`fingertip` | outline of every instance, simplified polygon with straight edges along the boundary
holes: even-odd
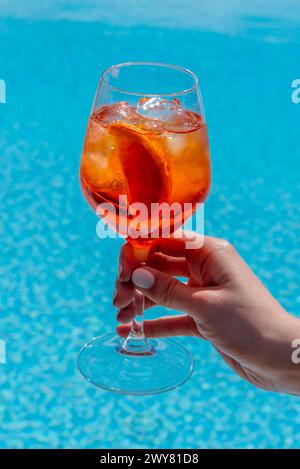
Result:
[[[129,324],[122,324],[117,326],[116,331],[119,336],[123,338],[126,338],[130,330],[131,325]]]
[[[126,283],[130,281],[131,280],[132,268],[129,263],[129,262],[125,260],[123,264],[120,263],[119,265],[118,274],[118,281],[122,283]]]
[[[131,281],[132,274],[133,272],[139,265],[135,259],[125,259],[122,264],[119,265],[118,276],[118,281],[122,283],[126,283]]]
[[[139,288],[146,289],[152,288],[155,283],[155,277],[152,270],[141,267],[140,267],[135,270],[134,271],[132,275],[132,281],[135,286]]]
[[[124,308],[128,306],[133,302],[134,292],[132,285],[127,283],[123,283],[117,280],[113,296],[113,305],[119,310]]]
[[[132,249],[130,244],[128,243],[127,243],[122,246],[120,253],[119,260],[119,264],[117,277],[120,282],[127,282],[130,280],[131,276],[131,272],[129,267],[130,265],[130,260],[132,256]]]
[[[135,316],[136,307],[135,306],[134,301],[127,306],[119,310],[118,314],[117,315],[117,321],[121,323],[127,323],[132,320]]]
[[[117,279],[120,281],[122,278],[122,276],[124,269],[121,263],[120,262],[118,268]]]

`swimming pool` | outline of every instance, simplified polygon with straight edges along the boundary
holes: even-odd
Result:
[[[78,166],[87,119],[100,72],[109,65],[129,60],[148,60],[173,63],[190,68],[199,75],[209,129],[213,169],[213,188],[206,206],[206,233],[229,239],[288,310],[299,316],[300,163],[299,128],[300,106],[291,101],[291,81],[299,77],[300,13],[297,0],[265,2],[262,8],[257,0],[238,8],[237,2],[197,1],[180,2],[176,0],[128,2],[129,8],[121,1],[2,1],[0,5],[0,78],[6,81],[7,103],[0,106],[1,196],[0,304],[0,338],[6,342],[7,363],[0,366],[0,448],[127,448],[134,447],[203,448],[300,447],[300,402],[298,397],[282,396],[257,390],[233,374],[208,344],[192,338],[183,341],[196,358],[196,373],[183,387],[165,394],[148,397],[124,397],[104,392],[87,383],[76,369],[76,356],[80,346],[92,337],[111,330],[116,325],[111,300],[120,240],[98,240],[95,231],[97,219],[83,200],[78,184]],[[146,409],[155,418],[133,431],[131,423]]]

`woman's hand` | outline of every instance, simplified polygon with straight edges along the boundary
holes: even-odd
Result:
[[[179,316],[169,316],[145,322],[145,332],[147,336],[156,337],[183,335],[190,335],[209,340],[228,365],[243,378],[261,388],[300,395],[300,365],[292,362],[292,342],[296,339],[300,339],[300,320],[288,314],[262,284],[231,245],[225,240],[205,237],[203,246],[199,249],[187,249],[185,239],[170,238],[157,240],[145,266],[140,267],[134,256],[134,250],[130,244],[125,244],[121,250],[119,272],[113,303],[119,309],[117,320],[123,324],[118,326],[118,333],[125,338],[129,330],[131,321],[135,316],[134,287],[145,294],[145,308],[160,305],[187,313]],[[175,278],[177,276],[188,278],[186,284]]]

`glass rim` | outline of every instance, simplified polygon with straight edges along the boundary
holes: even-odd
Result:
[[[116,91],[126,94],[134,96],[155,97],[165,97],[178,96],[186,94],[192,92],[198,88],[199,81],[197,75],[189,69],[179,66],[171,64],[156,62],[131,61],[113,65],[108,67],[101,73],[100,80],[100,85],[102,81]],[[167,68],[176,70],[182,72],[187,75],[191,76],[194,81],[193,86],[186,89],[170,93],[140,93],[132,91],[128,91],[113,85],[105,78],[107,74],[116,69],[119,69],[123,67],[128,67],[131,66],[149,66]]]

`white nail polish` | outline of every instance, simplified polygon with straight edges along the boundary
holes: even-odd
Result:
[[[151,288],[154,284],[155,282],[155,278],[153,274],[147,270],[146,270],[142,268],[138,268],[133,272],[132,276],[132,280],[134,284],[138,287],[142,288],[147,289]]]

